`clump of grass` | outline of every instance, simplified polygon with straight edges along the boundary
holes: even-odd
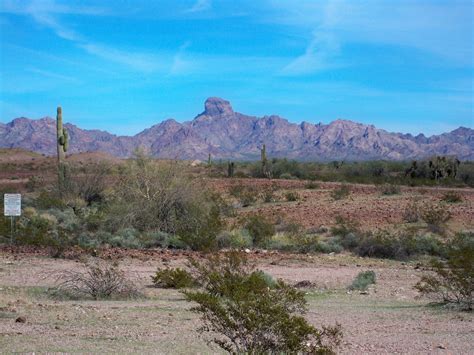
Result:
[[[321,186],[320,185],[314,182],[309,182],[305,185],[305,189],[317,189]]]
[[[441,201],[443,201],[449,203],[458,203],[463,201],[463,200],[462,196],[458,193],[453,191],[448,191],[450,192],[445,193],[442,198]]]
[[[293,202],[299,200],[299,196],[298,193],[292,191],[288,191],[290,192],[285,193],[285,199],[290,202]]]
[[[158,271],[152,277],[152,282],[156,287],[177,289],[188,288],[196,286],[196,281],[189,272],[183,269],[179,268],[172,269],[170,268],[166,268]]]
[[[376,275],[374,271],[370,270],[367,271],[361,272],[360,272],[353,281],[351,285],[349,287],[350,290],[358,290],[363,291],[367,290],[369,286],[376,283]]]
[[[341,186],[331,192],[331,196],[333,200],[339,200],[347,198],[350,194],[350,188],[346,185],[341,185]]]

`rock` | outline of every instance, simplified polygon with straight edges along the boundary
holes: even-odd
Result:
[[[22,316],[20,316],[16,318],[15,321],[17,323],[26,323],[26,317]]]
[[[243,251],[246,253],[250,253],[251,251],[251,250],[247,248]]]

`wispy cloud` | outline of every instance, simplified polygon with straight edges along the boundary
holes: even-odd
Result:
[[[91,54],[110,61],[125,65],[135,70],[145,72],[150,72],[156,70],[160,65],[158,56],[134,51],[125,51],[103,44],[91,41],[78,32],[73,30],[61,22],[60,17],[61,14],[87,15],[91,16],[98,15],[103,15],[107,13],[105,10],[93,7],[85,7],[60,4],[52,0],[33,0],[26,6],[20,6],[15,2],[7,1],[2,6],[0,10],[2,12],[21,14],[30,16],[40,25],[50,28],[59,37],[72,42],[80,48]]]
[[[190,60],[186,60],[184,57],[186,49],[190,46],[191,42],[187,41],[182,45],[179,48],[173,59],[173,62],[170,70],[169,75],[182,75],[188,73],[193,68],[193,64]]]
[[[212,7],[212,3],[211,0],[196,0],[196,1],[193,6],[185,11],[185,12],[190,13],[195,13],[204,11],[209,9]]]
[[[465,43],[472,43],[472,6],[469,2],[453,0],[449,5],[442,2],[430,2],[413,0],[396,2],[379,0],[354,1],[336,0],[318,1],[282,2],[274,0],[268,0],[269,14],[263,17],[262,21],[282,24],[313,33],[303,54],[296,58],[282,70],[283,74],[297,75],[320,71],[331,67],[332,63],[342,56],[345,45],[355,43],[373,45],[386,45],[416,49],[428,55],[434,55],[443,60],[447,60],[454,65],[472,66],[473,46]]]
[[[49,78],[58,79],[62,81],[66,81],[79,83],[81,81],[77,79],[77,78],[48,71],[36,68],[28,68],[27,71],[41,75]]]

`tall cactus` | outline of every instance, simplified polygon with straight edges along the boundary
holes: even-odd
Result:
[[[63,127],[62,114],[62,108],[58,106],[57,111],[57,165],[58,179],[59,191],[61,195],[63,192],[66,180],[66,166],[65,164],[66,152],[68,148],[69,140],[67,130]]]
[[[267,177],[269,177],[268,164],[266,153],[266,147],[264,143],[263,146],[261,149],[261,168],[262,176]]]
[[[234,162],[230,162],[229,160],[228,165],[228,177],[231,178],[234,176],[234,172],[235,166]]]

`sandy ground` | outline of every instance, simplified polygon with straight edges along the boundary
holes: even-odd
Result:
[[[81,268],[84,264],[77,260],[59,260],[31,254],[14,254],[2,252],[0,256],[0,347],[2,353],[25,352],[152,353],[184,354],[199,353],[219,353],[219,349],[208,346],[195,330],[200,324],[199,319],[178,291],[152,288],[150,277],[158,267],[183,265],[186,259],[182,254],[148,253],[139,258],[124,257],[119,264],[147,296],[143,299],[124,301],[59,301],[48,296],[47,289],[54,286],[54,275],[61,271]],[[306,256],[270,253],[263,255],[253,255],[260,268],[274,276],[292,282],[307,280],[314,282],[316,286],[306,291],[309,304],[308,318],[314,325],[341,323],[345,335],[339,353],[355,353],[470,354],[474,353],[474,314],[427,306],[428,300],[420,299],[413,287],[424,270],[415,263],[404,263],[360,258],[347,255]],[[367,294],[349,293],[346,288],[358,272],[370,269],[376,271],[377,283]],[[26,316],[26,323],[14,322],[18,316]]]

